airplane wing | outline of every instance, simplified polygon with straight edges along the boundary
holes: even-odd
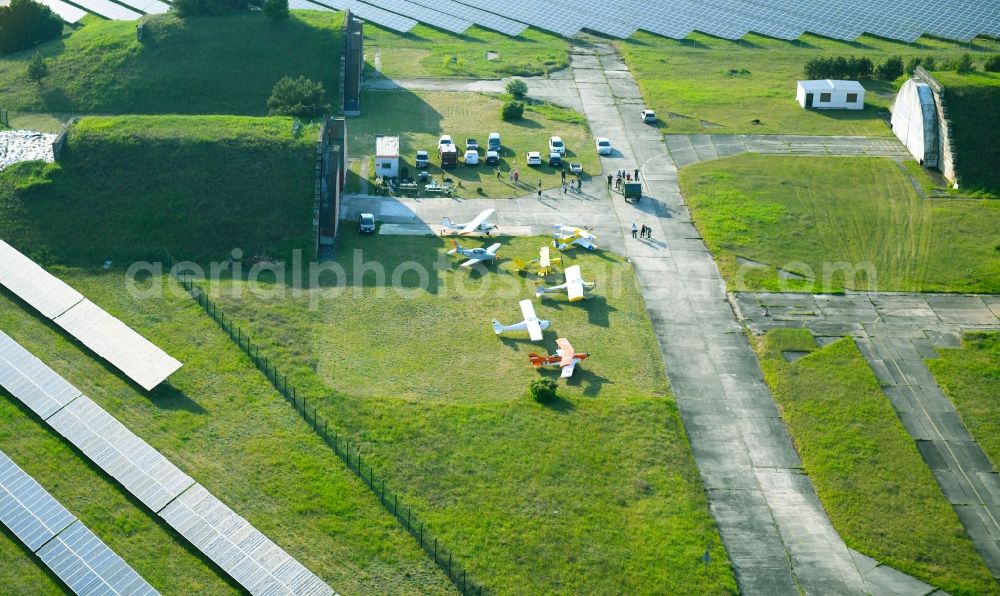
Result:
[[[576,301],[584,298],[582,277],[580,268],[577,264],[566,269],[566,285],[568,296],[570,301]]]
[[[542,332],[539,322],[535,314],[531,300],[526,299],[519,302],[526,326],[528,330],[530,339],[534,341],[540,341],[543,339]]]
[[[544,246],[540,248],[539,266],[544,269],[548,269],[550,266],[550,261],[549,246]]]
[[[566,338],[560,338],[555,341],[560,349],[561,360],[560,365],[566,367],[572,364],[575,355],[575,351],[574,349]]]
[[[574,241],[574,243],[582,247],[593,250],[596,246],[590,239],[594,237],[592,235],[588,238],[581,236]]]
[[[496,210],[491,208],[483,211],[473,220],[465,225],[458,233],[459,235],[463,235],[471,233],[477,230],[481,224],[493,214]]]
[[[477,263],[482,262],[478,259],[473,258],[466,261],[459,266],[464,267],[469,267],[474,264]]]
[[[571,361],[569,364],[562,367],[561,378],[568,378],[572,376],[575,368],[576,361]]]
[[[495,243],[487,248],[486,251],[491,254],[495,255],[497,251],[501,246],[501,243]]]

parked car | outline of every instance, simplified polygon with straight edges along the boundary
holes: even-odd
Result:
[[[548,161],[548,165],[552,167],[561,167],[563,162],[561,154],[557,151],[552,151],[549,155]]]
[[[542,165],[542,161],[540,152],[535,151],[531,151],[527,153],[526,162],[528,166],[538,166]]]
[[[493,151],[499,152],[501,148],[501,138],[499,132],[490,132],[488,139],[487,149]]]
[[[570,172],[573,174],[582,174],[582,164],[578,162],[571,162],[569,166]]]
[[[599,155],[612,155],[612,146],[610,140],[607,138],[597,138],[596,141],[596,150]]]
[[[479,156],[478,152],[474,149],[468,149],[465,153],[464,159],[467,166],[473,166],[478,165],[479,161]]]
[[[454,141],[450,135],[443,135],[439,138],[438,149],[440,153],[442,147],[449,145],[454,147]]]
[[[429,152],[425,151],[417,151],[415,158],[415,166],[419,168],[426,168],[429,164]]]
[[[487,150],[485,158],[485,162],[488,164],[498,164],[500,159],[499,156],[499,152],[496,150]]]
[[[466,150],[478,150],[479,146],[475,138],[467,138],[466,141]]]
[[[657,117],[654,111],[647,109],[643,109],[641,112],[642,121],[647,124],[655,124],[657,121]]]
[[[376,229],[374,214],[369,213],[362,213],[359,217],[359,233],[374,233]]]
[[[566,152],[566,148],[562,140],[559,136],[552,136],[549,140],[549,149],[550,153],[554,152],[558,152],[562,157]]]

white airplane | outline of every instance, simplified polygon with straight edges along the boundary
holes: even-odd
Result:
[[[576,245],[592,250],[599,247],[592,241],[597,240],[595,236],[585,229],[562,225],[553,225],[553,246],[561,251],[566,250]]]
[[[452,239],[453,249],[449,250],[447,254],[458,254],[469,259],[462,263],[460,267],[468,267],[474,264],[489,261],[495,261],[497,258],[497,250],[501,247],[501,243],[496,243],[486,248],[478,248],[468,249],[464,248]]]
[[[512,331],[528,331],[531,341],[541,341],[543,338],[542,331],[550,326],[550,321],[546,320],[539,320],[534,311],[532,303],[530,299],[526,299],[519,302],[524,319],[522,322],[510,325],[502,325],[496,318],[492,322],[494,330],[497,335]]]
[[[566,290],[570,301],[573,302],[585,299],[584,290],[592,290],[597,284],[583,281],[581,271],[579,265],[574,265],[565,270],[566,283],[557,286],[547,287],[539,286],[536,290],[536,297],[540,298],[546,293]]]
[[[486,221],[490,217],[494,214],[495,210],[491,208],[483,211],[476,218],[469,222],[465,223],[453,223],[448,217],[444,217],[442,221],[443,228],[442,233],[449,232],[458,235],[465,235],[476,232],[489,236],[490,231],[498,229],[497,225]]]
[[[548,367],[562,367],[561,378],[569,378],[573,373],[577,364],[590,356],[586,353],[577,353],[566,338],[560,338],[555,341],[559,347],[556,351],[556,355],[548,356],[542,356],[533,353],[529,355],[529,361],[535,368]]]

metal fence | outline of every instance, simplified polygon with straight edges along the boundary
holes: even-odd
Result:
[[[364,461],[357,445],[339,437],[336,429],[330,430],[328,420],[319,414],[316,406],[309,403],[278,369],[276,365],[266,354],[262,354],[259,345],[230,318],[190,279],[177,279],[187,292],[240,348],[312,428],[334,452],[365,484],[375,495],[386,510],[391,513],[444,572],[464,596],[481,596],[490,592],[469,577],[466,571],[455,559],[452,552],[439,542],[412,511],[399,499],[398,495],[386,486],[386,477],[376,473],[372,467]],[[174,264],[173,257],[167,254],[172,268]]]

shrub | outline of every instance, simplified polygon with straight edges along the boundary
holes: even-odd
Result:
[[[529,394],[536,402],[543,403],[547,403],[553,401],[557,396],[556,392],[557,388],[557,382],[550,378],[540,378],[532,381],[529,386]]]
[[[904,71],[904,65],[901,57],[897,56],[893,56],[888,58],[876,68],[876,78],[886,81],[893,81],[902,75]]]
[[[30,79],[40,84],[43,78],[47,76],[49,72],[49,68],[47,62],[40,52],[35,52],[27,68],[27,73]]]
[[[504,103],[501,109],[501,119],[505,121],[512,121],[522,119],[525,108],[523,102],[513,101],[509,101]]]
[[[917,57],[912,57],[907,63],[905,68],[905,72],[909,75],[913,75],[916,69],[921,63],[921,58]]]
[[[262,9],[264,13],[270,20],[275,22],[287,19],[289,16],[289,7],[288,0],[264,0]]]
[[[922,64],[925,70],[931,71],[936,69],[936,62],[934,56],[929,56],[922,59]]]
[[[8,6],[0,6],[0,52],[7,53],[14,52],[42,42],[57,38],[63,33],[63,20],[48,7],[30,0],[12,0]]]
[[[991,72],[1000,72],[1000,54],[989,56],[984,65],[984,70]]]
[[[971,54],[965,53],[956,60],[954,67],[957,72],[961,74],[966,74],[975,71],[975,68]]]
[[[521,79],[515,78],[507,82],[506,87],[507,93],[517,99],[523,99],[526,95],[528,91],[528,85]]]
[[[303,117],[315,117],[320,115],[329,107],[323,103],[325,92],[322,84],[302,76],[298,78],[284,77],[274,85],[271,96],[267,101],[270,115],[296,116]]]
[[[805,76],[809,79],[864,79],[871,78],[874,69],[874,65],[871,60],[865,57],[852,56],[846,58],[842,56],[836,57],[817,57],[806,62],[804,69]]]

